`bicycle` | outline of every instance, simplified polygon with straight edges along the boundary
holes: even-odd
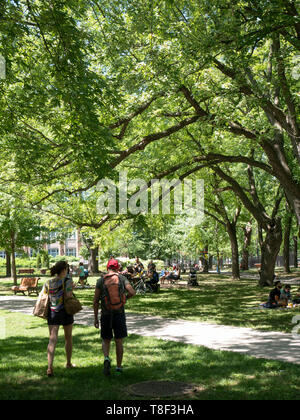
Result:
[[[140,278],[134,286],[134,288],[137,294],[139,294],[143,295],[146,293],[153,293],[153,290],[151,286],[145,283],[144,278],[145,278],[143,274],[142,274]]]
[[[134,288],[136,292],[136,294],[140,294],[142,295],[146,293],[146,286],[142,278],[134,285]]]

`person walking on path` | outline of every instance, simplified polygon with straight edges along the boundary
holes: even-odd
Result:
[[[48,322],[50,338],[47,350],[48,363],[47,376],[53,376],[53,368],[54,356],[58,338],[59,327],[63,326],[64,330],[65,340],[66,360],[67,358],[66,368],[70,368],[74,367],[71,362],[73,344],[72,339],[72,331],[74,320],[73,316],[68,314],[67,313],[64,307],[64,298],[72,296],[73,288],[72,280],[68,274],[69,268],[66,261],[58,261],[51,269],[51,274],[54,278],[44,284],[45,292],[49,294],[50,305],[48,315]]]
[[[136,294],[128,279],[122,275],[118,273],[119,267],[118,261],[114,260],[110,260],[107,266],[108,274],[98,280],[95,290],[94,303],[94,324],[95,328],[99,329],[99,320],[98,316],[99,310],[99,303],[101,300],[101,317],[100,322],[101,328],[102,348],[104,356],[104,368],[103,373],[110,376],[111,360],[109,357],[110,345],[114,332],[114,337],[116,345],[116,356],[117,362],[116,373],[122,373],[123,347],[123,340],[127,335],[127,330],[124,306],[125,302]],[[126,297],[126,292],[128,293]]]
[[[84,268],[84,265],[82,261],[81,263],[80,261],[78,270],[79,276],[79,281],[82,287],[84,288],[86,276]]]

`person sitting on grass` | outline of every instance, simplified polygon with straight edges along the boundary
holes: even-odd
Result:
[[[174,283],[180,279],[180,268],[177,267],[179,266],[175,266],[174,265],[173,270],[166,278],[169,282],[170,283]]]
[[[146,285],[150,286],[153,289],[151,290],[155,290],[159,281],[159,276],[156,270],[152,271],[151,270],[148,274],[148,276],[150,280],[146,282]]]
[[[137,273],[141,273],[144,269],[144,265],[142,263],[139,259],[139,257],[136,257],[136,261],[134,266],[135,270]]]
[[[274,285],[275,287],[270,292],[268,301],[265,305],[265,307],[270,309],[277,308],[282,306],[286,306],[280,299],[282,285],[280,281],[276,281]]]
[[[199,285],[197,281],[197,275],[196,268],[191,268],[190,270],[188,282],[188,286],[192,286],[192,287],[196,286],[200,286]]]
[[[121,274],[127,278],[132,284],[132,282],[134,283],[133,279],[135,275],[135,271],[133,267],[134,266],[128,266],[125,270],[120,273]]]
[[[165,284],[164,283],[166,276],[170,275],[169,274],[168,267],[164,267],[166,268],[162,269],[159,275],[159,277],[161,284]]]
[[[290,301],[292,300],[291,291],[291,286],[288,284],[281,289],[280,300],[284,305],[282,306],[287,306],[289,302]]]
[[[152,272],[156,271],[156,266],[154,262],[152,261],[154,260],[150,260],[150,261],[147,268],[147,273],[148,275],[151,271]]]

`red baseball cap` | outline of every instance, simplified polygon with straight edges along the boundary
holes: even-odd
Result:
[[[118,270],[119,268],[119,264],[117,260],[113,259],[112,259],[108,261],[107,268],[108,269]]]

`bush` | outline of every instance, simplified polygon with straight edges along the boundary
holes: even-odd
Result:
[[[50,264],[50,260],[48,252],[44,251],[42,251],[41,254],[42,254],[41,263],[42,267],[44,267],[48,269],[49,269]]]

